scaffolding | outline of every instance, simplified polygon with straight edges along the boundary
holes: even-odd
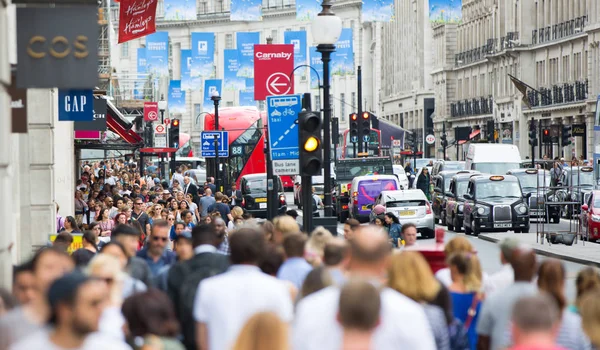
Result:
[[[98,15],[99,32],[98,49],[98,73],[99,77],[98,88],[101,90],[107,91],[109,88],[111,76],[110,44],[110,27],[109,4],[109,0],[99,0]]]

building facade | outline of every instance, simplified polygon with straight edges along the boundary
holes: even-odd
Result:
[[[600,6],[595,0],[550,0],[522,1],[464,0],[463,5],[463,22],[458,25],[441,25],[434,27],[435,62],[433,72],[436,101],[435,131],[439,136],[444,127],[452,144],[455,127],[472,127],[471,142],[491,138],[497,142],[519,145],[523,158],[531,155],[528,136],[529,122],[533,119],[538,127],[540,145],[536,149],[535,158],[583,156],[589,160],[592,152],[593,114],[599,85],[598,80],[598,50],[594,51],[598,37]],[[578,136],[574,136],[570,145],[563,145],[560,138],[561,127],[577,125]],[[522,94],[511,81],[510,74],[529,86],[525,103]],[[466,143],[446,152],[454,159],[462,156]],[[543,143],[542,133],[546,128],[552,137]],[[443,152],[438,141],[438,157]]]
[[[180,78],[180,55],[182,49],[191,49],[191,32],[215,32],[215,55],[214,60],[217,80],[223,78],[224,66],[223,50],[236,48],[236,32],[260,32],[260,43],[265,44],[268,37],[272,38],[274,44],[284,44],[284,31],[307,31],[307,46],[312,46],[311,22],[301,22],[296,20],[295,2],[287,0],[282,2],[272,3],[268,0],[263,1],[263,20],[259,22],[231,22],[229,18],[229,3],[218,0],[206,0],[198,3],[198,19],[194,21],[163,21],[164,15],[162,1],[159,1],[157,16],[157,31],[168,31],[170,40],[170,78],[176,80]],[[355,69],[361,65],[363,72],[363,110],[374,112],[378,104],[374,93],[378,88],[379,67],[378,60],[380,53],[377,26],[360,22],[361,1],[353,0],[337,1],[332,11],[343,20],[343,28],[353,28],[354,63]],[[333,116],[339,118],[341,130],[348,128],[348,115],[357,109],[357,87],[356,74],[343,76],[333,76],[331,83],[331,96]],[[197,145],[203,125],[202,118],[197,117],[202,113],[203,93],[202,89],[186,92],[186,113],[180,116],[182,122],[181,131],[191,133],[193,142]],[[113,64],[117,76],[126,77],[136,72],[137,50],[145,44],[145,39],[141,38],[119,45],[115,51],[119,57],[113,57]],[[321,106],[321,95],[318,90],[310,88],[310,80],[307,75],[302,76],[298,75],[295,79],[295,93],[311,92],[313,109],[317,106]],[[235,106],[239,103],[236,91],[221,91],[221,106]],[[111,11],[114,28],[118,28],[118,7],[114,7]],[[131,79],[124,78],[119,83],[121,89],[133,91],[133,84],[129,84],[129,88],[123,88]],[[158,96],[162,95],[167,96],[167,81],[160,84]],[[264,109],[263,103],[259,103],[257,107]]]

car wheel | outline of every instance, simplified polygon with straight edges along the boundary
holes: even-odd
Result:
[[[461,232],[462,228],[462,224],[459,222],[458,218],[454,217],[453,220],[455,232]]]
[[[475,220],[473,219],[471,223],[472,231],[472,233],[476,236],[478,236],[480,233],[480,227],[477,226]]]

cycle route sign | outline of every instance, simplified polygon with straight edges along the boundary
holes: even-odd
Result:
[[[299,147],[298,116],[301,110],[301,95],[282,95],[280,96],[267,96],[268,130],[270,151],[273,164],[274,173],[278,175],[294,175],[299,174]]]

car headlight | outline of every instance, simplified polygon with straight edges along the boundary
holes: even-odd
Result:
[[[480,215],[484,215],[488,213],[489,209],[490,208],[484,207],[478,207],[477,209],[477,213]]]
[[[527,206],[523,204],[520,204],[516,206],[515,209],[517,212],[517,213],[522,214],[522,215],[527,213]]]
[[[596,222],[600,222],[600,215],[598,215],[592,214],[592,221]]]
[[[464,206],[465,205],[461,204],[459,205],[458,206],[458,210],[459,212],[463,212]]]

